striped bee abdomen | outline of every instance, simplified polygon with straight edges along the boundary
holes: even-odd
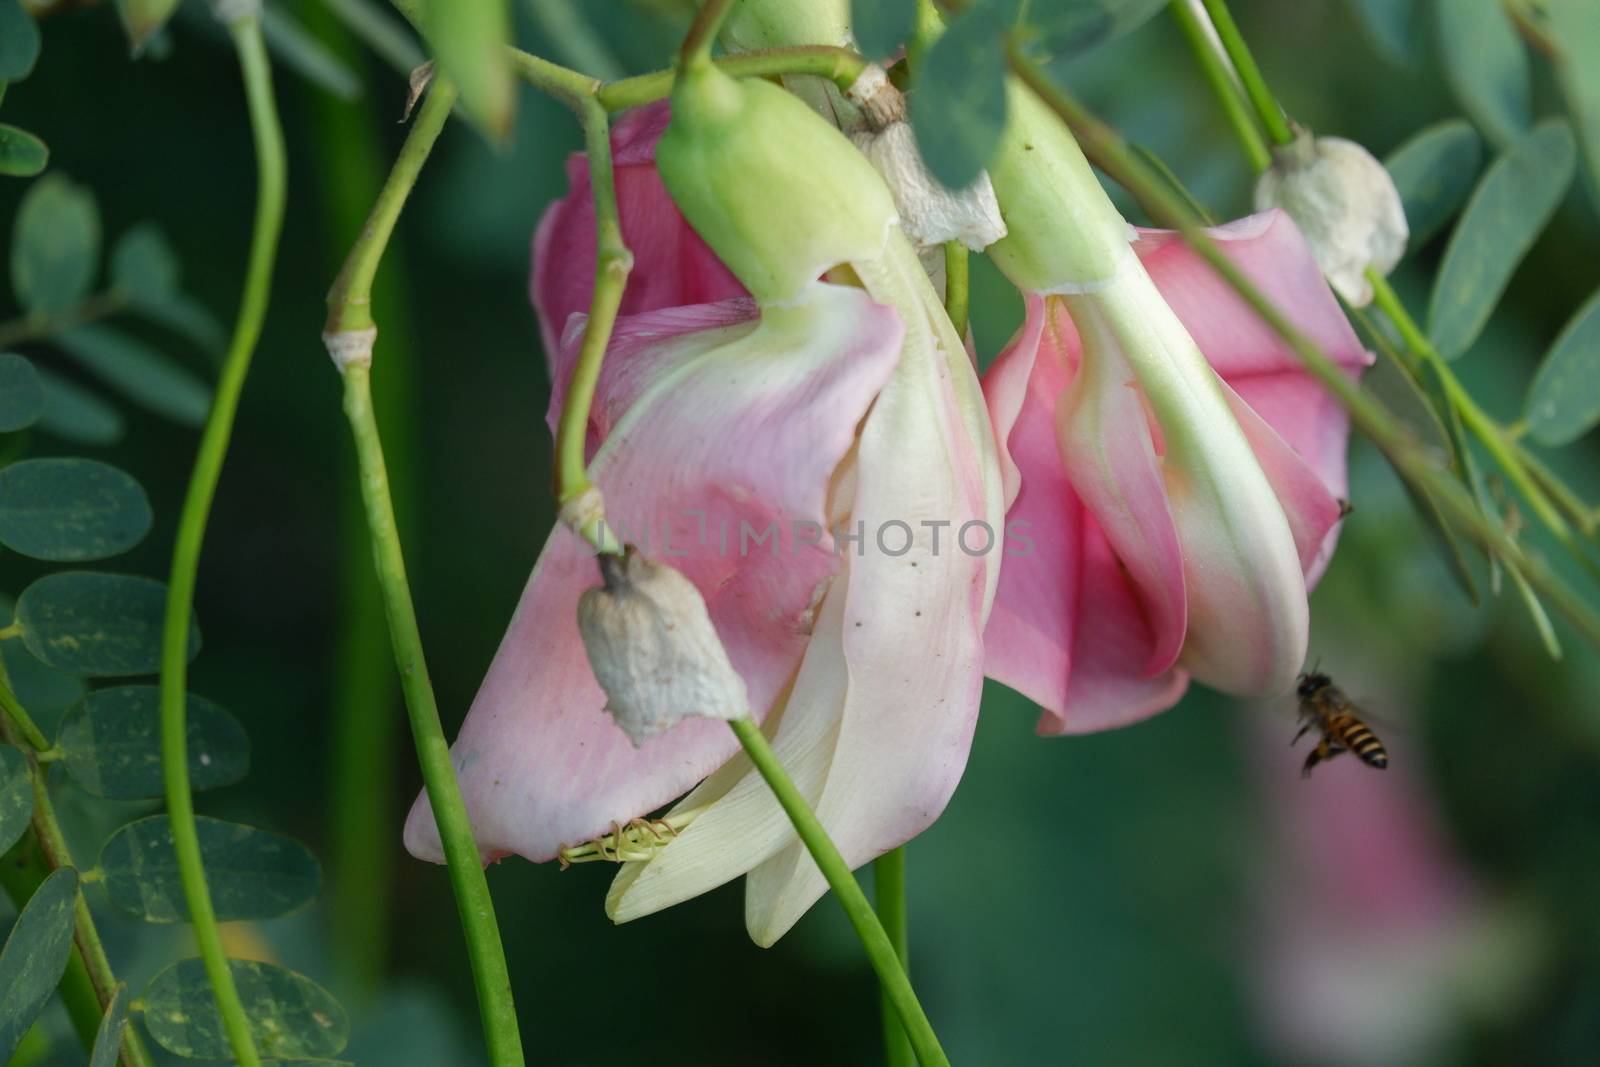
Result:
[[[1329,718],[1326,723],[1326,732],[1342,746],[1353,752],[1365,763],[1376,768],[1385,768],[1388,762],[1388,754],[1383,744],[1370,728],[1358,718],[1348,714],[1338,714]]]

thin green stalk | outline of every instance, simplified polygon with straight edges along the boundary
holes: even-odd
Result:
[[[1482,513],[1454,476],[1439,466],[1427,452],[1418,448],[1404,428],[1381,404],[1360,389],[1261,292],[1208,235],[1202,221],[1145,165],[1114,130],[1100,122],[1044,75],[1041,69],[1013,46],[1010,59],[1013,70],[1053,109],[1090,153],[1094,152],[1112,178],[1145,198],[1156,208],[1157,221],[1177,228],[1189,243],[1290,347],[1305,366],[1350,412],[1354,423],[1389,455],[1390,459],[1407,478],[1427,487],[1443,510],[1485,548],[1520,566],[1526,578],[1592,643],[1600,648],[1600,614],[1557,579],[1541,559],[1525,551],[1501,526]]]
[[[956,239],[945,243],[943,247],[945,272],[945,309],[959,337],[965,339],[967,334],[970,304],[969,250]]]
[[[378,431],[372,410],[369,366],[356,361],[343,367],[345,389],[344,408],[354,435],[376,569],[383,592],[394,651],[428,799],[437,824],[467,944],[490,1062],[495,1067],[522,1067],[524,1061],[510,979],[490,892],[440,720],[425,660],[401,550]]]
[[[1243,90],[1250,101],[1269,139],[1276,145],[1286,145],[1294,141],[1294,134],[1280,106],[1267,85],[1224,0],[1202,0],[1220,40],[1239,77]]]
[[[47,767],[38,760],[38,731],[14,694],[4,664],[0,660],[0,701],[10,714],[0,718],[0,738],[24,750],[34,797],[32,835],[38,849],[37,859],[47,871],[75,865],[57,817],[47,785]],[[115,993],[117,982],[86,899],[80,888],[75,899],[74,957],[62,981],[61,992],[81,1037],[90,1018],[95,1022],[87,1032],[86,1048],[92,1048],[99,1018]],[[121,1052],[122,1067],[153,1067],[153,1061],[134,1028],[127,1028]],[[14,893],[22,888],[27,873],[8,871],[6,886]]]
[[[556,478],[558,503],[566,505],[592,487],[586,471],[585,441],[594,392],[633,260],[622,236],[614,180],[606,109],[591,98],[585,101],[582,113],[596,221],[597,252],[593,292],[585,332],[567,389],[556,433]],[[596,545],[613,549],[615,545]]]
[[[373,279],[409,193],[448,118],[456,96],[455,86],[440,74],[435,76],[415,117],[409,133],[371,211],[358,241],[351,249],[326,298],[329,311],[326,328],[329,334],[357,332],[375,328],[370,306]]]
[[[900,846],[879,857],[874,863],[874,902],[876,911],[903,970],[909,975],[909,928],[906,901],[906,846]],[[883,988],[880,993],[887,1067],[915,1067],[916,1057],[887,990]]]
[[[1218,55],[1202,16],[1188,0],[1176,0],[1168,6],[1200,64],[1203,73],[1254,170],[1258,172],[1265,170],[1271,163],[1270,152],[1247,101],[1243,96],[1225,56]]]
[[[398,217],[428,155],[450,113],[456,90],[446,78],[436,76],[397,160],[344,267],[329,294],[328,341],[344,380],[344,407],[354,438],[361,492],[372,543],[372,553],[425,790],[437,824],[466,941],[490,1063],[495,1067],[522,1067],[524,1060],[508,969],[486,877],[449,752],[428,673],[406,573],[386,467],[373,408],[370,381],[371,346],[375,330],[371,313],[371,284]],[[355,348],[340,347],[353,339]]]
[[[401,813],[397,789],[402,699],[388,646],[382,598],[370,560],[369,538],[353,455],[340,463],[339,544],[339,620],[335,637],[331,688],[332,755],[328,788],[332,820],[328,926],[341,984],[353,1009],[379,993],[392,938],[391,922],[399,841],[392,829]],[[347,102],[305,83],[302,99],[310,111],[320,161],[319,204],[329,255],[342,257],[359,232],[387,173],[388,153],[377,134],[393,117],[379,114],[372,94]],[[385,323],[384,372],[373,384],[375,412],[387,430],[386,457],[403,535],[411,530],[416,512],[415,354],[409,324],[405,265],[393,250],[375,279],[372,303],[382,310]],[[347,61],[363,62],[354,37],[325,0],[302,0],[298,9],[306,28]]]
[[[87,297],[74,307],[60,314],[44,316],[25,316],[0,324],[0,350],[8,349],[16,345],[49,337],[63,330],[102,319],[125,309],[127,305],[126,299],[117,291],[109,290]]]
[[[749,717],[730,721],[731,728],[784,809],[851,922],[917,1056],[923,1067],[947,1067],[949,1062],[912,987],[895,946],[844,859],[778,759],[759,727]]]
[[[693,21],[681,45],[679,55],[679,67],[686,68],[698,63],[710,63],[711,50],[722,25],[732,9],[736,0],[705,0]]]
[[[849,89],[868,64],[868,60],[849,49],[829,46],[798,46],[721,57],[715,61],[718,68],[735,77],[767,77],[781,75],[808,75],[831,80],[842,89]],[[609,83],[599,87],[597,98],[608,111],[617,111],[662,99],[669,95],[675,78],[675,70],[662,70]]]
[[[221,474],[240,397],[270,297],[272,274],[283,219],[286,181],[283,136],[273,96],[271,73],[257,16],[243,16],[228,25],[240,62],[255,148],[258,188],[249,258],[239,315],[201,440],[176,535],[162,639],[160,694],[163,771],[174,849],[194,934],[230,1045],[241,1067],[259,1067],[260,1060],[223,946],[204,871],[189,779],[185,708],[187,648],[198,565],[213,496]]]

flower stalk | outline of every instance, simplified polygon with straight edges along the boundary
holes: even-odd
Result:
[[[752,719],[744,718],[729,723],[749,758],[771,789],[845,911],[878,976],[884,995],[891,1003],[922,1067],[938,1067],[949,1062],[912,988],[897,948],[828,834],[776,757],[768,740]]]
[[[487,881],[452,764],[427,669],[405,567],[371,395],[371,347],[376,331],[370,308],[371,283],[402,208],[449,114],[457,93],[447,78],[436,77],[359,239],[330,292],[326,342],[344,381],[344,409],[355,441],[361,489],[384,606],[424,784],[440,830],[475,983],[490,1062],[496,1067],[521,1067],[524,1060],[507,965]]]
[[[197,944],[230,1045],[241,1067],[258,1067],[261,1062],[221,939],[204,870],[190,784],[186,727],[186,674],[193,596],[210,508],[226,456],[239,401],[270,298],[272,275],[283,220],[286,190],[285,148],[258,11],[232,19],[227,25],[241,64],[257,163],[257,202],[246,277],[238,318],[201,439],[191,480],[179,518],[168,590],[161,647],[160,708],[163,773],[175,855]]]

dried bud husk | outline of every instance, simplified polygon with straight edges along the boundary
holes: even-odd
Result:
[[[1385,276],[1403,256],[1409,233],[1400,196],[1386,168],[1359,144],[1338,137],[1315,138],[1302,132],[1293,143],[1275,151],[1273,165],[1259,178],[1254,195],[1257,210],[1282,208],[1296,223],[1333,288],[1351,305],[1362,308],[1372,301],[1372,286],[1365,276],[1368,267]]]
[[[730,720],[749,713],[746,686],[733,667],[713,626],[700,593],[686,577],[665,563],[649,560],[629,546],[621,556],[605,555],[598,558],[605,585],[585,591],[578,604],[578,626],[594,675],[608,697],[607,710],[636,746],[689,716]]]
[[[903,95],[885,79],[880,68],[870,67],[850,90],[849,99],[861,106],[869,128],[853,133],[852,140],[871,162],[891,191],[899,216],[901,228],[920,250],[957,240],[973,251],[981,251],[1007,234],[987,171],[962,190],[948,189],[927,170],[906,117]]]

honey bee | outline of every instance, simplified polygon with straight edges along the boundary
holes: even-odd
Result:
[[[1367,765],[1380,769],[1388,766],[1388,754],[1382,742],[1357,714],[1358,709],[1327,675],[1314,670],[1301,676],[1297,688],[1302,725],[1291,743],[1296,742],[1315,727],[1322,736],[1303,764],[1302,775],[1308,778],[1316,765],[1351,750]]]

